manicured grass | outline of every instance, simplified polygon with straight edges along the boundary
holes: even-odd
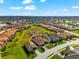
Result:
[[[72,47],[76,48],[79,48],[79,45],[75,45]]]
[[[79,29],[79,25],[78,24],[74,24],[69,22],[64,22],[64,24],[69,25],[74,27],[78,27]]]
[[[14,53],[4,56],[3,59],[13,59],[11,58],[16,59],[32,59],[37,55],[33,53],[34,54],[30,54],[28,57],[28,54],[26,54],[23,48],[19,46],[14,47],[16,48],[14,51]]]
[[[67,41],[64,40],[56,42],[56,45],[60,45],[66,43],[66,42]]]
[[[73,41],[78,40],[75,38],[70,39]]]
[[[10,55],[6,55],[8,56],[3,57],[3,59],[16,59],[16,57],[12,54]]]
[[[53,44],[49,43],[45,45],[48,49],[51,49],[53,46]]]
[[[64,24],[69,25],[75,25],[69,22],[64,22]]]
[[[69,25],[75,27],[79,27],[79,25],[74,24],[69,22],[64,22],[64,24]]]
[[[28,29],[24,30],[21,31],[16,33],[15,36],[11,42],[8,42],[6,45],[6,49],[5,47],[6,50],[2,52],[4,52],[3,56],[4,54],[3,59],[32,59],[36,56],[35,52],[34,54],[30,54],[28,57],[28,54],[26,54],[23,48],[23,47],[25,44],[27,42],[32,40],[30,36],[29,37],[28,32],[32,29],[37,29],[41,32],[44,33],[48,32],[46,33],[54,34],[54,32],[49,31],[41,27],[36,26],[32,26],[32,25],[30,26],[32,27],[27,30]],[[40,48],[38,49],[42,54],[45,50],[43,48]],[[5,51],[8,52],[12,51],[14,53],[6,54],[5,55]]]
[[[45,51],[44,48],[38,48],[37,50],[42,53]]]
[[[79,34],[79,30],[73,30],[75,31],[71,31],[77,34]]]
[[[50,58],[51,59],[64,59],[58,55],[55,55]]]
[[[12,42],[8,42],[6,46],[6,50],[8,53],[11,49],[12,52],[12,47],[11,47],[15,42],[16,42],[15,46],[13,47],[14,53],[5,55],[4,57],[3,55],[3,59],[13,59],[11,58],[16,59],[32,59],[34,55],[35,57],[35,54],[30,54],[30,56],[27,55],[24,50],[23,47],[26,42],[31,41],[31,38],[29,37],[27,31],[28,33],[28,30],[24,30],[20,32],[17,32],[15,37]],[[8,48],[9,46],[10,46],[10,48]],[[24,38],[24,36],[25,36],[25,37]],[[5,53],[4,52],[4,54],[5,54]]]
[[[63,48],[61,52],[60,51],[61,55],[64,55],[66,53],[67,49],[65,48]]]
[[[37,26],[31,26],[31,29],[37,29],[43,33],[54,34],[56,32],[51,31],[41,27]]]

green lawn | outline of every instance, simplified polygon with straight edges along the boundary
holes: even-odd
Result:
[[[68,48],[65,48],[61,49],[61,50],[60,54],[63,55],[66,53],[67,49]]]
[[[79,27],[79,25],[68,22],[64,22],[64,24],[69,25],[75,27]]]
[[[64,59],[58,55],[55,55],[50,58],[51,59]]]
[[[15,37],[12,42],[8,42],[6,46],[6,50],[4,51],[8,52],[12,51],[12,47],[8,48],[8,47],[13,45],[15,42],[16,44],[13,48],[13,50],[14,52],[10,54],[6,54],[5,56],[5,52],[4,52],[3,56],[4,54],[3,59],[32,59],[34,55],[35,54],[32,54],[29,56],[28,57],[23,48],[23,47],[26,42],[31,41],[31,38],[29,37],[27,31],[28,33],[28,30],[24,30],[20,32],[17,32]],[[25,37],[24,38],[24,36],[25,36]]]
[[[44,33],[44,32],[52,34],[54,34],[53,30],[52,32],[41,27],[36,26],[32,26],[31,24],[31,28],[30,28],[27,30],[23,30],[19,32],[16,33],[14,39],[10,42],[7,43],[6,46],[5,50],[1,52],[3,52],[2,56],[3,54],[3,59],[32,59],[37,55],[35,53],[31,54],[28,56],[28,54],[26,54],[23,48],[24,44],[29,41],[31,41],[31,38],[28,34],[28,32],[32,29],[37,29],[42,32]],[[41,52],[44,52],[44,49],[42,48],[37,49]],[[9,51],[10,53],[8,53]],[[11,52],[11,51],[12,51],[13,52]]]
[[[73,45],[74,48],[79,48],[79,45]]]
[[[72,38],[71,41],[73,41],[77,40],[77,38]]]
[[[77,34],[79,34],[79,30],[73,30],[75,31],[71,31]]]
[[[53,46],[53,44],[49,43],[45,45],[48,49],[51,49]]]
[[[69,25],[73,26],[71,25],[75,25],[69,22],[64,22],[64,24]]]
[[[16,59],[16,57],[12,54],[10,55],[6,55],[8,56],[3,57],[3,59]]]
[[[56,32],[51,31],[41,27],[37,26],[31,26],[30,30],[31,29],[37,29],[43,33],[45,33],[54,34]]]
[[[37,50],[41,53],[43,53],[45,51],[44,48],[38,48]]]
[[[64,40],[56,42],[56,45],[60,45],[66,43],[66,40]]]

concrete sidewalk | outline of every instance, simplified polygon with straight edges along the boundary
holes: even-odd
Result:
[[[63,44],[55,47],[51,49],[45,51],[45,52],[38,55],[36,55],[38,56],[34,58],[36,59],[47,59],[49,55],[52,55],[50,54],[55,53],[59,50],[63,48],[71,45],[77,43],[79,43],[79,38],[78,40],[66,43]]]

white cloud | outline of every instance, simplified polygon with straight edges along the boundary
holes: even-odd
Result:
[[[0,1],[0,3],[3,3],[5,1],[1,0]]]
[[[31,13],[26,12],[28,13],[23,13],[24,16],[27,16],[31,14]]]
[[[79,6],[72,6],[72,8],[79,8]]]
[[[28,6],[26,6],[25,9],[28,10],[36,10],[36,6],[32,5]]]
[[[47,0],[40,0],[40,2],[45,2]]]
[[[30,12],[26,12],[24,13],[16,13],[16,15],[21,16],[27,16],[31,14]]]
[[[0,16],[5,16],[9,15],[9,13],[0,13]]]
[[[0,16],[6,15],[4,13],[0,13]]]
[[[23,0],[22,4],[23,3],[24,4],[28,4],[32,3],[32,0]]]
[[[51,12],[47,12],[47,15],[51,14],[49,13]]]
[[[57,11],[53,11],[52,13],[57,13]]]
[[[10,7],[10,9],[13,9],[18,10],[23,8],[21,7]]]
[[[67,9],[63,9],[64,12],[69,10]]]

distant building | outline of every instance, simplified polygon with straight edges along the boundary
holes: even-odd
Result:
[[[29,35],[32,36],[37,34],[41,34],[42,32],[38,30],[40,29],[32,29],[29,31]]]
[[[56,42],[61,40],[65,40],[72,39],[73,37],[77,37],[75,36],[65,32],[62,33],[52,34],[50,34],[48,35],[50,39],[50,42],[53,42],[51,43]]]

